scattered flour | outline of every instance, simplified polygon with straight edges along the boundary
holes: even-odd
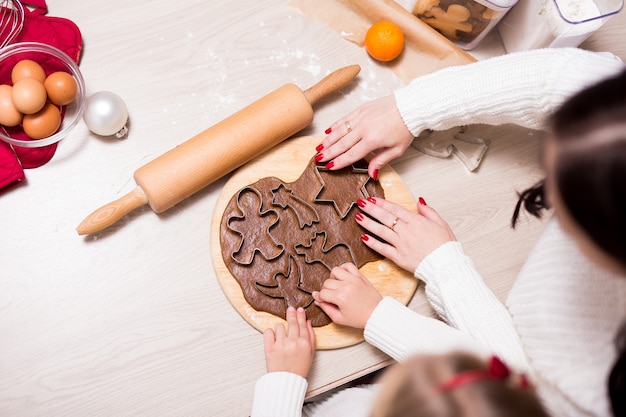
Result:
[[[594,1],[588,0],[560,0],[556,2],[553,0],[542,0],[543,6],[547,13],[546,14],[551,29],[556,38],[564,35],[569,36],[578,36],[590,33],[600,27],[602,23],[600,21],[592,22],[591,20],[601,16],[600,12]]]

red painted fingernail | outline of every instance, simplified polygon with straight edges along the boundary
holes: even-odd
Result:
[[[328,128],[325,130],[325,134],[328,134],[332,132],[332,128],[328,127],[330,128]]]
[[[324,146],[321,144],[320,144],[316,147],[316,151],[319,152],[324,149]]]
[[[358,201],[357,199],[357,205],[362,208],[365,207],[366,203],[364,200],[359,199]]]
[[[425,206],[427,205],[425,201],[422,197],[418,197],[420,198],[418,200],[420,205]]]
[[[525,389],[529,388],[530,384],[528,378],[525,374],[521,374],[523,375],[520,375],[519,387],[523,389]]]
[[[364,241],[368,241],[369,239],[369,237],[367,235],[363,234],[362,233],[361,238]]]
[[[323,159],[323,155],[321,154],[317,154],[314,158],[315,162],[318,162],[322,160]]]
[[[379,170],[377,169],[373,171],[373,176],[371,177],[375,180],[379,180],[378,179]]]
[[[334,166],[335,165],[333,161],[329,162],[328,164],[326,164],[325,168],[328,169],[332,169]]]
[[[376,204],[376,199],[372,197],[368,197],[367,200],[374,204]]]
[[[365,218],[364,217],[361,213],[357,213],[356,212],[355,217],[357,221],[361,221]]]

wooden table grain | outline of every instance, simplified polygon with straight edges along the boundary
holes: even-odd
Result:
[[[210,227],[214,207],[227,176],[163,214],[156,214],[146,207],[138,209],[111,228],[92,236],[80,237],[74,229],[89,212],[135,188],[131,175],[137,168],[283,84],[293,82],[305,89],[336,68],[357,63],[363,68],[355,84],[322,101],[315,109],[315,120],[301,135],[321,135],[331,122],[365,102],[388,93],[403,85],[393,72],[371,60],[363,50],[323,24],[299,13],[282,0],[197,1],[48,0],[49,14],[70,19],[80,27],[84,41],[81,67],[89,94],[108,89],[125,99],[130,113],[130,135],[124,140],[95,137],[80,123],[60,145],[54,159],[43,167],[26,171],[27,182],[0,197],[0,416],[248,416],[255,380],[265,372],[261,335],[230,306],[217,281],[211,260]],[[541,226],[541,222],[525,219],[515,232],[508,227],[516,193],[542,176],[539,161],[540,133],[513,126],[470,126],[470,133],[493,140],[480,170],[471,174],[455,159],[436,159],[412,149],[392,164],[416,199],[421,195],[449,221],[462,243],[498,296],[503,300]],[[364,342],[351,347],[318,352],[310,378],[309,397],[388,364],[389,358]],[[612,51],[624,58],[624,17],[618,15],[584,44],[593,49]],[[491,37],[475,54],[479,57],[500,53],[497,38]],[[419,289],[409,306],[428,315],[423,293]]]

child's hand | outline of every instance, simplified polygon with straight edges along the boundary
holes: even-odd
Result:
[[[282,323],[277,324],[274,331],[270,328],[264,331],[263,336],[267,372],[275,372],[282,371],[294,373],[306,378],[312,365],[313,358],[315,350],[315,335],[310,321],[306,319],[306,311],[301,307],[297,309],[289,306],[286,316],[288,327],[287,332]]]
[[[358,213],[355,218],[359,224],[371,233],[362,236],[363,242],[369,247],[394,262],[403,269],[413,273],[425,257],[444,243],[457,240],[448,224],[420,197],[418,208],[419,213],[414,213],[395,203],[379,198],[371,198],[367,200],[359,200],[358,205],[368,216]]]
[[[316,304],[336,323],[356,328],[363,329],[376,306],[383,298],[365,276],[361,274],[357,267],[351,263],[345,263],[338,267],[333,268],[329,278],[325,280],[321,290],[312,293]]]

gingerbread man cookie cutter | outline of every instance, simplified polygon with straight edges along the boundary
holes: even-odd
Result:
[[[252,187],[243,187],[237,195],[237,206],[242,215],[231,215],[227,221],[227,226],[229,230],[239,235],[241,240],[237,249],[231,253],[231,258],[239,264],[248,265],[252,263],[257,253],[264,257],[268,261],[278,258],[284,251],[284,247],[276,242],[271,236],[270,231],[279,222],[280,218],[274,210],[261,211],[263,199],[261,193],[256,189]],[[259,235],[266,238],[265,245],[260,245],[258,241],[252,242],[251,246],[247,241],[246,234],[241,231],[236,229],[232,224],[234,222],[244,222],[250,214],[251,211],[260,218],[268,218],[265,234]],[[257,208],[251,210],[247,201],[244,205],[244,196],[249,193],[253,193],[258,199]],[[272,215],[276,217],[273,219],[268,217]]]

